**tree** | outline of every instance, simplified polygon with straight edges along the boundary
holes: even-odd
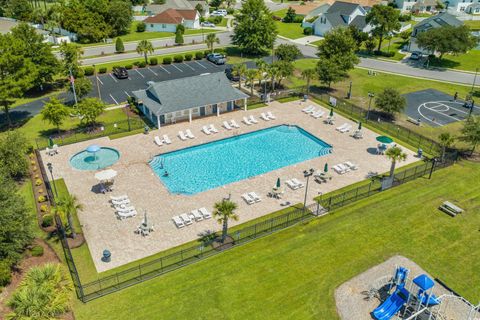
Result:
[[[393,88],[385,88],[375,99],[375,107],[389,114],[394,115],[394,113],[401,112],[406,106],[406,99],[399,92],[399,91]]]
[[[183,35],[185,33],[185,29],[184,25],[181,24],[177,24],[176,27],[176,32],[179,32]]]
[[[222,4],[223,0],[211,0],[210,5],[210,7],[218,8]]]
[[[301,54],[301,53],[297,46],[288,44],[280,44],[275,50],[275,54],[278,59],[283,61],[292,62],[298,58]]]
[[[306,79],[306,93],[308,94],[310,90],[310,84],[311,80],[315,78],[316,72],[316,70],[314,69],[306,69],[301,72],[302,79]]]
[[[468,143],[472,145],[471,156],[475,151],[475,149],[477,145],[480,141],[480,116],[470,116],[464,123],[463,127],[461,130],[461,134],[462,134],[459,138],[460,140]]]
[[[255,69],[248,69],[245,74],[246,76],[247,81],[248,81],[251,88],[251,96],[253,96],[254,84],[254,82],[257,77],[257,75],[259,71]]]
[[[350,30],[347,28],[336,28],[331,31],[326,33],[324,39],[318,47],[318,50],[317,54],[321,60],[325,61],[328,60],[330,65],[336,65],[335,69],[341,72],[334,72],[338,75],[342,75],[342,77],[347,77],[347,72],[355,66],[359,61],[359,60],[355,52],[356,50],[356,43],[351,34]]]
[[[115,0],[110,2],[108,11],[105,15],[106,22],[111,26],[112,30],[110,36],[116,36],[126,34],[129,32],[132,20],[132,15],[133,15],[131,3],[121,0]]]
[[[324,58],[320,58],[317,63],[316,70],[317,76],[321,83],[328,85],[328,88],[331,88],[331,84],[339,81],[345,77],[345,73],[341,70],[338,64],[331,60]]]
[[[180,45],[182,45],[184,42],[183,34],[182,34],[181,30],[177,30],[175,34],[175,44]]]
[[[237,24],[234,28],[234,33],[232,36],[232,43],[238,46],[243,51],[252,54],[261,54],[272,48],[275,40],[278,33],[271,13],[265,4],[263,0],[246,0],[242,5],[242,7],[239,13],[236,17]]]
[[[407,154],[400,148],[396,146],[393,147],[390,148],[389,147],[385,153],[386,157],[391,160],[391,166],[389,176],[393,177],[395,169],[396,163],[401,161],[405,161],[407,157]]]
[[[258,72],[257,76],[259,81],[259,85],[261,88],[261,81],[264,80],[265,80],[265,75],[267,71],[267,63],[262,59],[256,59],[255,62]]]
[[[225,0],[227,5],[227,8],[230,8],[235,5],[237,1],[235,0]]]
[[[360,29],[353,25],[349,25],[349,27],[348,27],[352,36],[355,41],[356,45],[356,50],[359,50],[361,46],[369,37],[368,33],[361,31]]]
[[[10,0],[6,2],[5,14],[6,16],[17,19],[23,21],[29,21],[31,16],[32,8],[29,1],[27,0]]]
[[[77,77],[79,73],[80,59],[83,51],[79,45],[71,43],[62,42],[59,47],[60,55],[62,58],[62,63],[63,71],[65,75],[69,75],[71,70],[73,77]]]
[[[239,219],[238,215],[234,212],[237,208],[237,204],[231,201],[227,200],[223,200],[214,204],[214,209],[213,216],[217,219],[218,223],[222,224],[222,231],[221,242],[223,243],[227,237],[228,225],[228,221],[231,219],[236,221]]]
[[[88,78],[84,77],[80,77],[76,79],[75,80],[74,85],[77,98],[80,100],[88,94],[92,89],[92,83]],[[74,93],[73,92],[73,86],[70,85],[69,88],[70,92]]]
[[[293,74],[294,68],[292,62],[285,61],[279,60],[281,61],[274,62],[274,64],[278,69],[278,86],[280,86],[282,80],[292,74]]]
[[[213,54],[214,49],[214,45],[215,43],[219,44],[221,42],[215,33],[210,33],[206,36],[205,41],[211,53],[212,52]]]
[[[78,199],[73,195],[69,194],[59,199],[58,204],[58,210],[61,216],[63,221],[68,221],[68,227],[71,233],[72,238],[74,239],[76,238],[76,234],[73,222],[72,214],[76,212],[83,209],[83,204],[78,203]]]
[[[115,52],[117,53],[121,53],[125,52],[125,49],[122,38],[118,37],[116,40],[115,47]]]
[[[475,47],[478,41],[478,39],[471,34],[469,28],[465,26],[454,27],[452,26],[444,26],[439,28],[432,28],[424,32],[419,33],[417,36],[417,44],[420,48],[431,51],[433,53],[437,52],[440,54],[439,58],[442,59],[443,55],[447,53],[458,54],[465,53]]]
[[[60,127],[63,123],[64,120],[68,117],[70,113],[68,108],[55,97],[53,97],[45,104],[41,112],[42,119],[57,127],[58,132],[60,132]]]
[[[365,47],[368,53],[371,54],[372,54],[376,45],[376,43],[374,39],[372,38],[368,38],[365,42]]]
[[[382,5],[378,4],[373,6],[371,10],[367,13],[366,20],[367,24],[373,25],[372,34],[379,39],[378,47],[377,51],[381,51],[381,47],[383,38],[393,31],[398,31],[401,27],[399,19],[400,12],[389,6]]]
[[[11,126],[11,121],[9,112],[10,106],[14,103],[15,99],[20,98],[24,95],[24,93],[34,85],[34,80],[36,77],[36,68],[29,58],[24,57],[21,50],[22,44],[20,40],[13,37],[13,35],[9,34],[4,35],[0,34],[0,104],[3,108],[7,119],[8,125]]]
[[[200,15],[202,18],[204,15],[204,9],[202,5],[203,4],[198,3],[195,5],[195,9]]]
[[[137,53],[141,55],[143,54],[145,59],[145,61],[148,65],[148,54],[150,54],[154,52],[154,50],[153,46],[151,42],[147,40],[141,40],[138,44],[136,49]]]
[[[285,17],[283,18],[283,22],[287,23],[291,23],[295,21],[296,15],[296,14],[295,10],[291,7],[290,6],[287,10]]]
[[[272,92],[275,91],[275,81],[278,77],[280,73],[280,71],[277,64],[269,64],[271,65],[267,65],[267,73],[271,80],[271,90]]]
[[[450,133],[446,132],[445,133],[441,133],[438,138],[441,146],[442,147],[441,162],[444,162],[446,150],[448,148],[452,145],[455,140],[455,139]]]
[[[0,261],[8,262],[9,265],[13,265],[19,261],[22,257],[22,253],[28,244],[29,245],[34,237],[32,221],[31,210],[26,206],[24,198],[18,192],[18,188],[11,178],[0,169],[0,207],[2,211],[0,215],[0,244]]]
[[[17,180],[22,180],[28,171],[28,164],[25,155],[28,148],[28,144],[24,135],[18,131],[9,131],[0,138],[0,171],[3,171],[8,177]]]
[[[32,267],[28,272],[8,302],[13,311],[6,317],[13,320],[20,319],[56,319],[69,310],[73,287],[70,279],[67,273],[60,264],[48,264]]]
[[[104,112],[105,105],[102,101],[97,98],[87,98],[83,100],[78,104],[78,110],[79,114],[83,116],[82,121],[88,125],[93,125],[98,117]]]
[[[239,78],[239,88],[241,88],[242,77],[245,73],[247,69],[246,65],[244,63],[241,63],[233,65],[232,69],[233,73],[237,75]]]

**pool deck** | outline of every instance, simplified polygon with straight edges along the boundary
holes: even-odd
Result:
[[[281,209],[280,203],[288,201],[294,204],[303,202],[305,188],[294,191],[285,186],[285,193],[281,201],[267,197],[279,176],[282,181],[293,178],[304,180],[302,171],[309,168],[322,170],[326,161],[330,167],[348,160],[359,165],[359,169],[340,175],[331,170],[334,179],[325,184],[318,184],[311,179],[307,204],[320,193],[326,193],[363,180],[370,171],[381,173],[389,170],[390,162],[385,156],[377,155],[373,152],[378,144],[374,138],[379,135],[363,127],[363,139],[354,139],[347,133],[341,133],[334,129],[346,122],[356,127],[355,123],[335,114],[335,126],[323,123],[324,118],[316,119],[300,111],[307,105],[318,105],[310,101],[304,103],[295,101],[284,103],[272,102],[270,106],[249,111],[238,111],[195,120],[191,123],[184,122],[151,131],[149,135],[139,134],[113,140],[106,137],[60,147],[59,155],[49,156],[42,152],[44,163],[52,162],[56,179],[63,177],[70,193],[75,195],[85,208],[78,214],[93,260],[99,273],[196,239],[198,234],[206,230],[220,230],[221,226],[213,219],[193,223],[189,226],[179,229],[172,222],[171,217],[202,207],[212,211],[214,203],[231,194],[231,199],[238,204],[239,220],[230,222],[231,226],[251,220]],[[193,195],[181,195],[171,194],[149,166],[148,161],[158,154],[257,130],[281,124],[297,125],[333,146],[333,153],[300,163]],[[69,163],[70,157],[92,144],[115,148],[121,153],[120,161],[110,167],[118,172],[115,182],[114,191],[105,195],[95,193],[93,187],[98,184],[93,171],[81,171],[72,168]],[[117,196],[127,194],[139,213],[136,217],[118,221],[109,201],[110,194]],[[142,221],[144,208],[148,211],[148,216],[155,229],[149,236],[143,237],[133,232]],[[253,191],[263,198],[259,204],[247,205],[240,195]],[[156,146],[153,136],[167,134],[173,142],[169,145]],[[197,138],[182,141],[177,137],[178,130],[190,129]],[[206,136],[201,130],[202,125],[215,124],[220,133]],[[222,121],[235,119],[241,128],[228,131],[222,127]],[[403,148],[408,155],[406,162],[398,163],[399,167],[419,160],[410,149]],[[255,115],[259,124],[247,126],[241,121],[245,115]],[[112,251],[112,261],[106,264],[100,260],[104,248]],[[260,113],[270,111],[278,118],[267,122],[260,119]]]

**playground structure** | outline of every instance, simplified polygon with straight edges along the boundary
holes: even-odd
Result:
[[[406,320],[435,320],[439,319],[444,320],[480,320],[480,305],[475,306],[462,297],[452,293],[437,295],[434,293],[435,285],[435,281],[425,274],[421,274],[412,279],[410,277],[410,272],[407,268],[396,266],[393,276],[384,276],[376,280],[370,290],[366,291],[367,299],[378,298],[382,303],[371,312],[372,318],[379,320],[401,319]]]

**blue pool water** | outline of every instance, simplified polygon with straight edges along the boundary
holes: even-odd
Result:
[[[101,147],[99,151],[94,154],[86,151],[79,152],[70,158],[70,162],[71,166],[79,170],[99,170],[114,164],[118,161],[120,157],[120,153],[115,149],[111,148]]]
[[[175,151],[159,155],[153,158],[150,165],[156,174],[172,193],[194,194],[258,175],[287,166],[325,155],[331,152],[332,147],[328,144],[296,126],[282,125],[254,132]],[[168,176],[164,176],[165,170],[168,172]]]

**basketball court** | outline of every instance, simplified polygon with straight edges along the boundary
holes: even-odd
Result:
[[[428,89],[426,90],[418,91],[403,95],[407,101],[407,106],[405,111],[407,116],[415,120],[420,120],[421,123],[434,127],[438,127],[458,121],[462,121],[468,118],[470,111],[470,107],[465,105],[465,101],[460,99],[460,96],[455,102],[453,95],[449,95],[440,91],[432,89]],[[478,106],[474,106],[472,112],[475,115],[480,115],[480,109]]]

